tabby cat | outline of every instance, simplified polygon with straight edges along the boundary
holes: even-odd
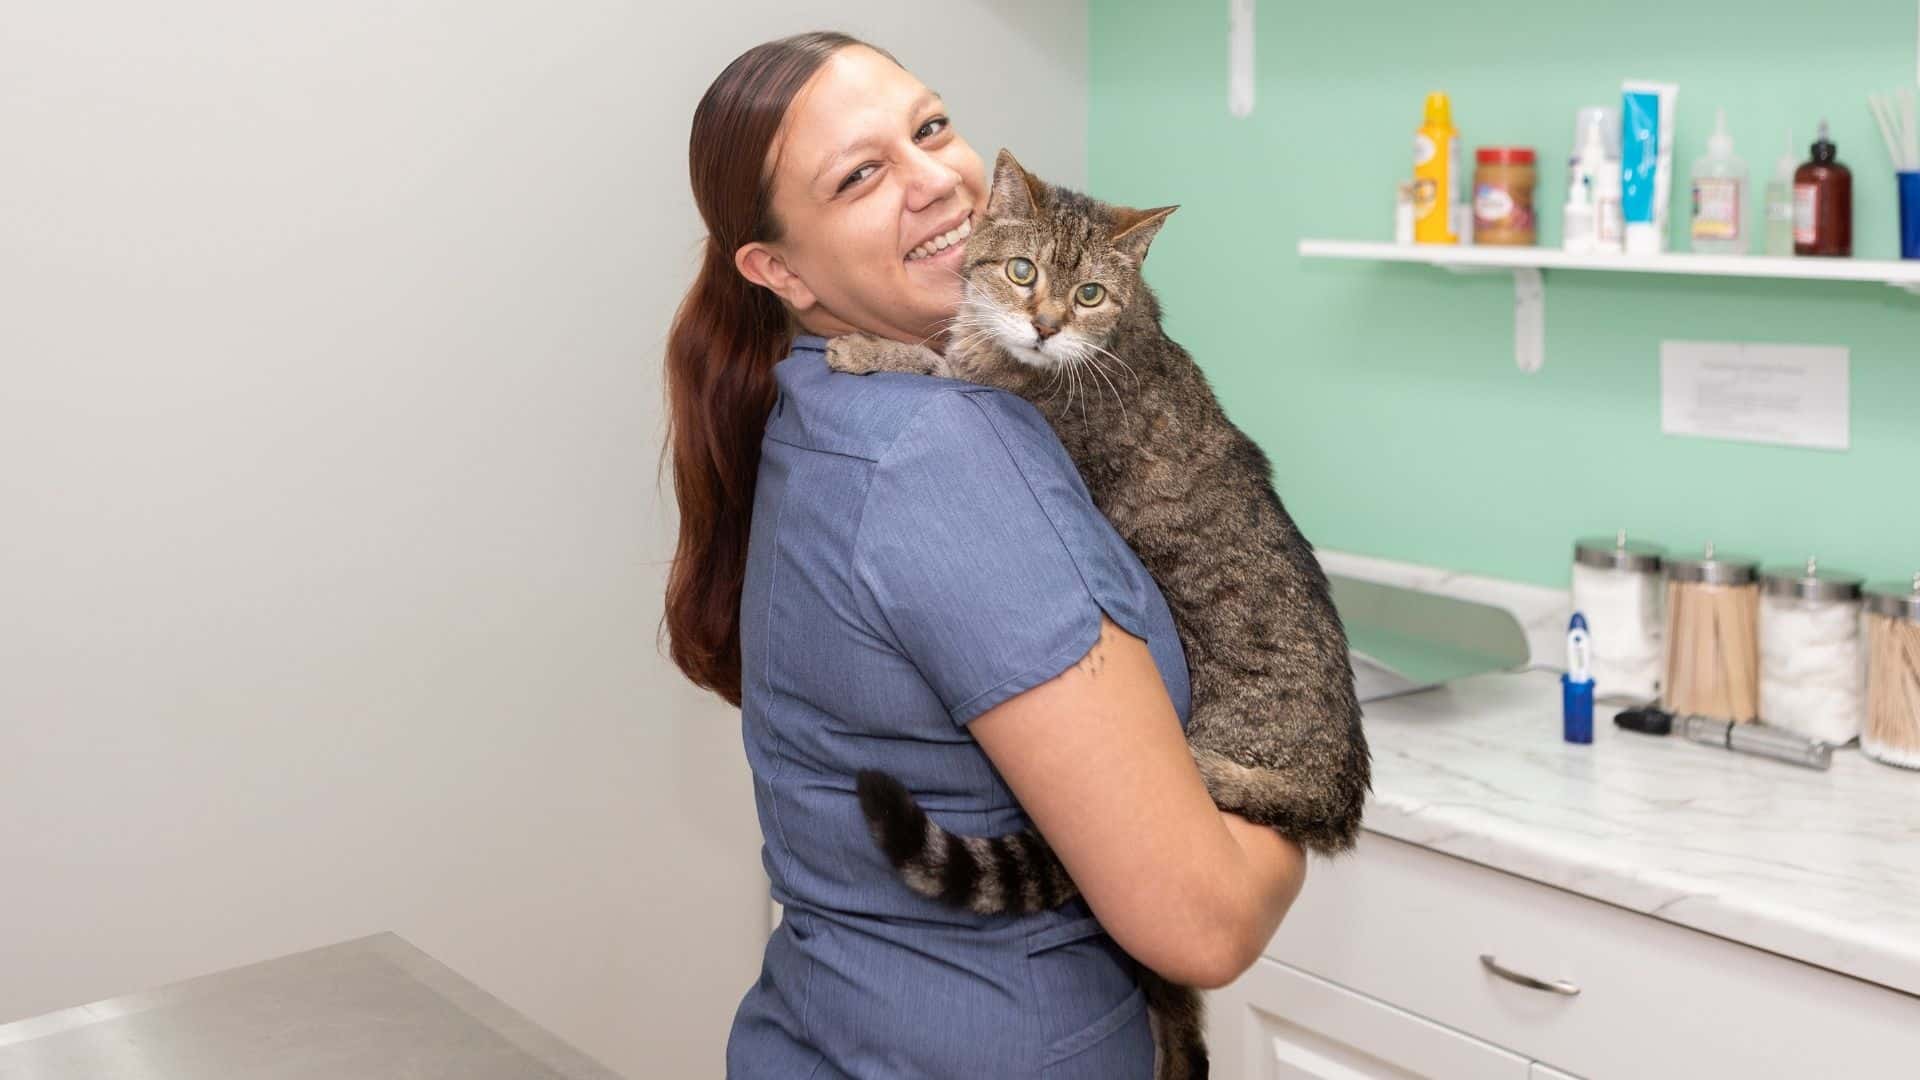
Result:
[[[1370,755],[1362,731],[1346,638],[1318,560],[1272,488],[1268,458],[1226,416],[1197,364],[1161,330],[1158,302],[1139,274],[1151,240],[1174,207],[1138,210],[1107,204],[1034,178],[1004,149],[998,157],[988,206],[964,253],[964,295],[946,353],[858,334],[829,342],[827,365],[841,372],[909,371],[962,379],[1013,391],[1039,408],[1076,464],[1094,501],[1157,582],[1174,618],[1190,666],[1191,709],[1187,740],[1217,806],[1278,830],[1315,852],[1331,855],[1353,846],[1370,782]],[[857,780],[861,804],[876,840],[910,887],[927,896],[989,914],[1041,911],[1077,894],[1070,878],[1037,831],[992,838],[958,837],[932,824],[907,790],[884,772],[863,772]],[[1198,993],[1144,972],[1161,1080],[1189,1080],[1207,1073]]]

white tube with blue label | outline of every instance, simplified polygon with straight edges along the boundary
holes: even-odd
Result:
[[[1678,87],[1672,84],[1630,79],[1622,85],[1622,214],[1625,226],[1625,249],[1628,254],[1655,254],[1666,251],[1670,213]]]

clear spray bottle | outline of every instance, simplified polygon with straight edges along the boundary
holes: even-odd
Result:
[[[1727,129],[1725,109],[1717,111],[1715,132],[1708,140],[1708,154],[1696,160],[1692,172],[1692,249],[1699,253],[1728,255],[1748,253],[1748,233],[1744,226],[1745,212],[1748,203],[1747,170],[1745,163],[1733,153],[1733,138]]]
[[[1788,130],[1786,142],[1786,150],[1777,161],[1765,192],[1765,219],[1764,252],[1770,256],[1790,257],[1794,255],[1794,173],[1798,164],[1792,132]]]

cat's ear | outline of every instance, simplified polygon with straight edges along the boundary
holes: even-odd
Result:
[[[1041,201],[1043,184],[1023,168],[1009,151],[1003,148],[997,154],[987,209],[988,216],[1008,220],[1032,220]]]
[[[1147,209],[1115,208],[1113,212],[1113,229],[1112,242],[1115,248],[1132,259],[1136,266],[1144,261],[1151,242],[1168,216],[1177,209],[1177,205]]]

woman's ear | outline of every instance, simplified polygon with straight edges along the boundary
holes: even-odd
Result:
[[[764,243],[754,242],[742,246],[736,250],[734,261],[738,271],[747,281],[772,291],[788,308],[797,313],[807,311],[818,303],[817,297],[790,268],[779,254]]]

